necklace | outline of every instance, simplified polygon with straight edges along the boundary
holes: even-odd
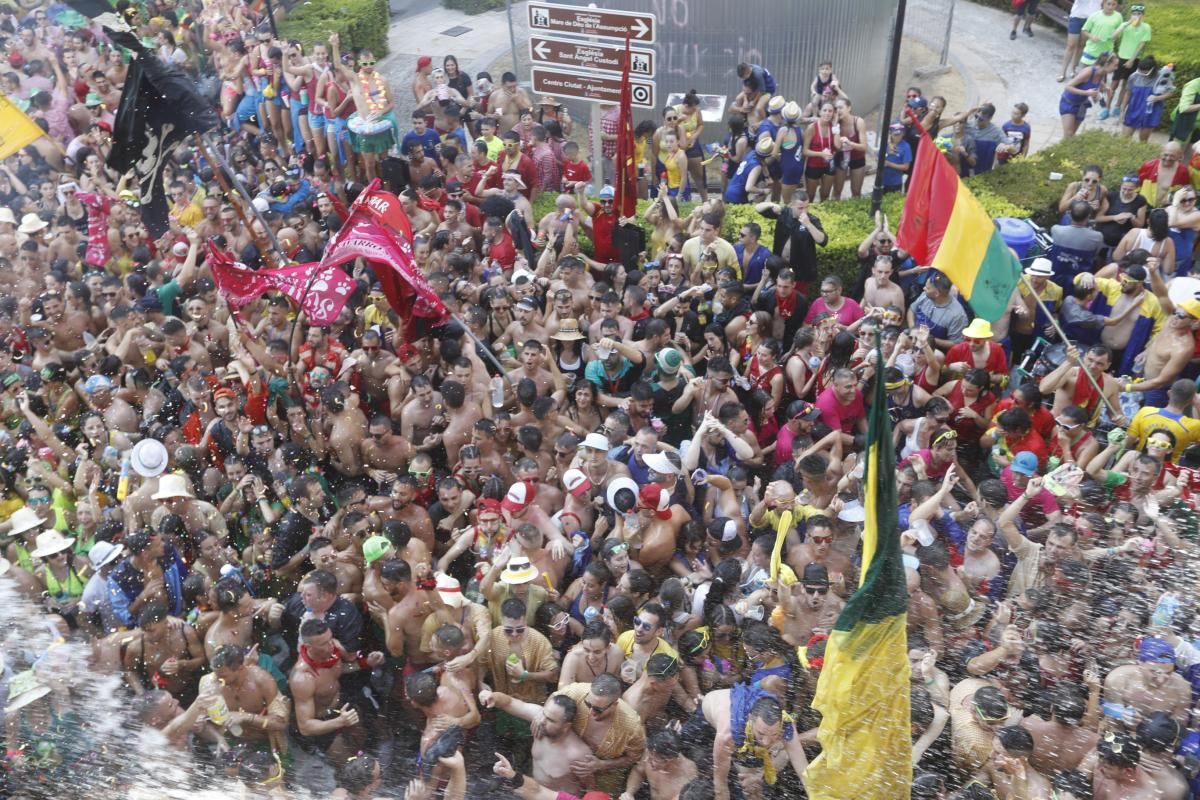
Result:
[[[360,84],[363,91],[365,101],[371,114],[378,114],[387,104],[387,91],[386,86],[378,73],[374,72],[369,76],[365,75],[360,72],[359,77]],[[374,86],[372,87],[372,77]]]

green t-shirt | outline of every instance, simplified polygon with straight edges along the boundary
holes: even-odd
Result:
[[[1197,103],[1197,98],[1200,97],[1200,78],[1195,78],[1185,84],[1181,92],[1180,101],[1175,111],[1173,116],[1177,116],[1182,110],[1191,106]]]
[[[155,290],[161,303],[164,315],[169,316],[177,316],[176,301],[182,292],[182,288],[178,281],[173,278]]]
[[[1103,11],[1098,11],[1089,16],[1082,30],[1090,35],[1084,47],[1084,53],[1094,58],[1104,53],[1113,51],[1113,39],[1116,31],[1123,22],[1122,14],[1115,12],[1106,15]]]
[[[1139,47],[1151,39],[1151,26],[1144,22],[1137,26],[1128,26],[1122,31],[1118,45],[1117,54],[1120,59],[1124,61],[1134,57],[1139,54]]]

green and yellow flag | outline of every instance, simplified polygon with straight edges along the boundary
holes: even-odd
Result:
[[[0,160],[5,159],[34,141],[44,135],[42,129],[35,123],[13,103],[7,95],[0,93]]]
[[[910,671],[906,640],[907,593],[899,536],[894,453],[884,383],[877,375],[870,413],[864,477],[866,518],[863,541],[860,585],[841,613],[829,639],[813,705],[822,715],[818,736],[823,751],[807,768],[806,784],[810,800],[894,800],[911,797]],[[883,358],[877,334],[879,358]]]

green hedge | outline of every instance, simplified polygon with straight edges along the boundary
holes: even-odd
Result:
[[[989,173],[967,179],[966,183],[992,217],[1031,218],[1043,225],[1054,224],[1058,218],[1057,204],[1067,183],[1078,178],[1085,164],[1098,164],[1103,168],[1105,186],[1115,186],[1123,174],[1134,171],[1145,161],[1157,156],[1159,145],[1120,138],[1096,129],[1064,141],[1024,159],[1018,159]],[[822,271],[839,274],[844,280],[853,281],[857,275],[857,247],[873,228],[869,198],[821,203],[812,207],[812,212],[819,217],[829,238],[828,246],[817,249]],[[749,205],[727,206],[722,235],[730,241],[736,241],[736,233],[742,224],[753,221],[763,227],[762,241],[770,247],[774,230],[774,222],[761,216]],[[883,207],[894,233],[900,219],[904,199],[898,194],[885,195]],[[534,210],[537,220],[554,209],[555,194],[548,193],[540,196]],[[680,215],[688,215],[696,204],[684,203]],[[1063,180],[1049,181],[1049,172],[1063,173]],[[637,204],[640,217],[648,204],[644,199]]]
[[[443,4],[445,8],[461,11],[468,14],[477,14],[493,10],[500,9],[505,7],[505,0],[443,0]]]
[[[389,0],[310,0],[294,7],[287,19],[278,24],[280,36],[285,39],[296,38],[308,48],[317,43],[327,43],[331,32],[339,33],[343,53],[356,49],[368,48],[380,59],[388,53],[387,35],[389,23]]]

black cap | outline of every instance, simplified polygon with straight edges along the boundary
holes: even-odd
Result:
[[[811,563],[806,565],[802,573],[801,584],[807,586],[809,585],[830,586],[830,580],[828,570],[825,565],[817,563]]]

